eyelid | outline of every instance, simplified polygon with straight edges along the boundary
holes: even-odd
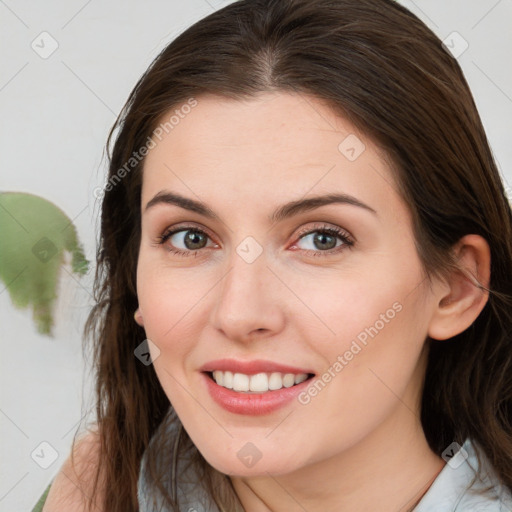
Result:
[[[352,241],[356,241],[355,237],[346,230],[339,226],[322,221],[316,221],[313,226],[303,227],[299,231],[295,236],[296,238],[300,238],[304,235],[319,230],[332,229],[340,232]],[[190,229],[196,229],[199,231],[205,232],[213,241],[215,238],[207,228],[193,224],[190,224],[185,222],[185,224],[178,223],[177,225],[166,228],[160,238],[166,236],[171,233],[174,234],[180,231]]]
[[[333,230],[339,232],[339,234],[344,236],[354,242],[355,242],[355,238],[345,229],[339,226],[325,222],[321,221],[317,221],[311,226],[303,228],[298,232],[296,236],[300,238],[304,235],[316,231],[329,230]]]
[[[163,238],[169,236],[167,235],[173,236],[172,235],[182,231],[195,230],[199,232],[203,232],[205,234],[214,242],[215,238],[209,230],[203,226],[201,226],[194,224],[189,224],[187,223],[183,224],[179,223],[175,225],[166,228],[158,238]]]

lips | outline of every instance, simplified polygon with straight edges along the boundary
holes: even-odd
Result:
[[[302,368],[285,365],[271,361],[261,360],[243,361],[231,359],[221,359],[217,360],[211,361],[201,367],[200,370],[204,372],[212,372],[216,370],[227,371],[234,373],[239,373],[248,375],[252,375],[260,373],[271,373],[276,372],[284,374],[290,373],[295,375],[300,374],[314,374],[313,370],[306,368]]]
[[[240,361],[229,359],[223,359],[209,362],[201,367],[207,389],[214,401],[228,411],[237,414],[253,415],[268,414],[289,403],[305,388],[309,385],[314,374],[309,368],[300,368],[264,360]],[[267,379],[268,387],[259,382],[266,379],[267,375],[273,378],[276,385],[271,385],[271,379]],[[240,380],[249,382],[246,386],[237,384]],[[253,381],[257,381],[256,390],[250,388]],[[281,379],[282,385],[277,387],[277,381]],[[226,381],[226,375],[229,375],[229,382]],[[278,375],[286,377],[277,379]]]

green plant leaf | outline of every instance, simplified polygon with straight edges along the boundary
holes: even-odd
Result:
[[[71,266],[73,274],[82,275],[87,273],[89,265],[78,239],[76,229],[69,217],[53,203],[36,195],[14,192],[1,192],[0,197],[0,278],[8,291],[13,304],[19,308],[32,308],[34,322],[39,333],[51,336],[54,324],[53,315],[60,269],[64,262],[64,255],[67,250],[72,256]]]

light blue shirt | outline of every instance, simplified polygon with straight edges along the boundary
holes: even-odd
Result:
[[[482,457],[482,464],[483,468],[481,480],[477,478],[474,484],[469,487],[476,473],[472,468],[478,468],[478,462],[473,444],[468,438],[460,450],[449,460],[414,510],[414,512],[512,512],[512,493],[501,483],[486,457]],[[485,495],[474,493],[491,485],[492,489]]]
[[[453,455],[444,467],[414,510],[414,512],[512,512],[512,493],[500,482],[485,455],[482,462],[483,467],[482,480],[478,478],[472,483],[475,472],[472,468],[478,468],[478,462],[473,443],[468,439],[463,445],[452,450]],[[211,501],[190,468],[185,470],[185,461],[179,461],[177,471],[181,482],[177,491],[180,502],[180,512],[219,512],[218,508]],[[138,496],[140,512],[171,512],[165,505],[161,494],[156,487],[151,485],[148,479],[145,467],[146,457],[145,452],[141,465],[138,484]],[[169,469],[165,472],[166,481],[162,482],[170,495],[171,463],[171,454],[160,452],[157,464],[163,464]],[[490,492],[484,495],[472,492],[489,486],[493,486]],[[172,432],[167,431],[168,439],[173,439]]]

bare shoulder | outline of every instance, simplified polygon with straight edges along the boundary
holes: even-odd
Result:
[[[90,430],[77,438],[72,455],[67,458],[53,481],[42,512],[86,512],[87,498],[92,494],[96,472],[98,467],[100,442],[98,430]],[[98,487],[95,512],[102,512],[101,508],[103,488],[99,480]]]

